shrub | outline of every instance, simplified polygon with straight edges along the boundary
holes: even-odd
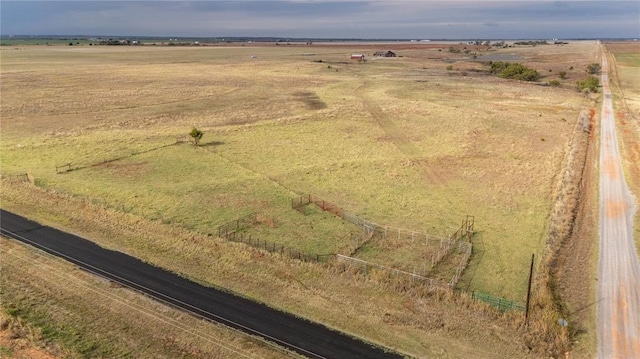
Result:
[[[446,69],[450,71],[453,70],[453,66],[451,65],[447,66]]]
[[[556,87],[560,86],[560,82],[557,80],[551,80],[550,82],[549,80],[549,85]]]
[[[588,65],[587,66],[587,72],[592,75],[599,74],[601,70],[601,66],[597,63],[592,63]]]
[[[500,77],[504,78],[520,80],[525,81],[535,81],[539,79],[540,75],[537,71],[518,63],[498,62],[492,62],[491,65],[491,72],[496,74]]]
[[[559,77],[562,79],[566,79],[567,77],[567,72],[565,71],[560,71],[559,73]]]
[[[577,82],[579,92],[580,91],[585,92],[585,91],[590,92],[597,93],[598,91],[599,84],[599,80],[597,77],[593,76],[589,76],[588,78],[581,80]]]

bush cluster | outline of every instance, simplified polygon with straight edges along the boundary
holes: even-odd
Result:
[[[588,78],[581,80],[577,82],[578,88],[580,91],[585,92],[590,92],[597,93],[598,91],[599,84],[599,80],[597,77],[593,76],[589,76]]]
[[[518,63],[514,63],[504,62],[499,61],[490,63],[491,69],[491,73],[497,74],[497,76],[504,78],[526,81],[536,81],[540,78],[540,74],[535,70]]]
[[[601,72],[601,66],[597,63],[592,63],[588,65],[587,66],[587,71],[588,73],[593,75],[598,74]]]

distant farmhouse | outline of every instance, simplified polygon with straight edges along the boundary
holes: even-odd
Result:
[[[350,57],[351,60],[356,60],[360,62],[366,61],[365,60],[365,55],[361,54],[352,54]]]
[[[374,53],[374,56],[379,57],[396,57],[396,55],[394,52],[390,51],[378,51]]]

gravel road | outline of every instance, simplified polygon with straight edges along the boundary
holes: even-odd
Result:
[[[603,103],[601,115],[600,182],[600,230],[597,299],[598,358],[604,359],[615,358],[640,358],[640,264],[635,247],[633,235],[633,217],[636,210],[635,200],[628,188],[624,176],[616,133],[613,108],[607,70],[608,68],[607,58],[603,54],[602,65]]]

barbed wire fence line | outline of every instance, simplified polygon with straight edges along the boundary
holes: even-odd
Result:
[[[100,166],[105,164],[119,161],[136,156],[142,154],[181,144],[182,143],[179,139],[174,143],[166,144],[153,147],[143,150],[132,150],[130,154],[125,155],[91,163],[85,163],[85,164],[70,162],[60,165],[56,165],[55,168],[57,174],[61,174],[73,171],[83,170],[82,169]]]

